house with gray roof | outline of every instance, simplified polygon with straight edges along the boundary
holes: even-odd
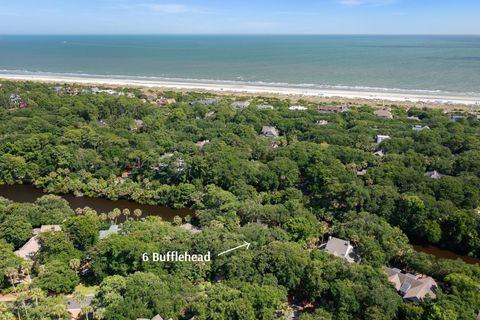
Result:
[[[388,135],[377,135],[376,139],[376,143],[379,144],[386,140],[392,138]]]
[[[385,119],[393,119],[393,115],[389,110],[383,109],[379,109],[381,110],[376,110],[374,113],[374,115],[380,118]]]
[[[319,106],[318,111],[318,112],[323,113],[345,113],[349,111],[349,109],[347,105],[338,105],[340,106],[334,105],[327,105],[323,106]]]
[[[430,171],[425,173],[425,176],[436,180],[440,179],[445,176],[446,175],[444,175],[440,173],[436,170],[432,171]]]
[[[263,126],[262,129],[262,134],[266,137],[270,138],[277,137],[280,135],[280,131],[274,127],[272,126]]]
[[[99,239],[101,240],[106,238],[111,235],[115,234],[119,234],[119,233],[121,230],[118,225],[114,224],[112,224],[109,228],[108,230],[100,230],[99,233]]]
[[[231,105],[233,108],[240,109],[244,109],[250,106],[250,101],[236,101],[231,104]]]
[[[412,128],[413,131],[420,132],[426,130],[430,130],[430,127],[428,126],[414,125]]]
[[[413,302],[422,302],[427,296],[434,299],[436,298],[435,291],[438,287],[438,286],[434,279],[430,277],[423,275],[415,275],[407,273],[402,273],[401,270],[394,268],[390,268],[384,267],[384,270],[387,275],[388,280],[394,285],[396,289],[403,298],[404,299]]]
[[[349,241],[337,238],[330,236],[328,241],[325,246],[325,251],[333,255],[341,258],[350,263],[355,263],[360,261],[359,257],[355,253],[354,248]]]
[[[62,230],[60,225],[43,225],[39,228],[33,229],[33,236],[19,249],[14,253],[18,256],[26,260],[32,260],[40,249],[41,247],[38,236],[39,234],[47,232],[59,232]]]

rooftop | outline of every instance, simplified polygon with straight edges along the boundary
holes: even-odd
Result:
[[[396,289],[404,299],[412,301],[422,301],[425,297],[429,296],[432,298],[436,298],[435,291],[438,286],[434,279],[430,277],[422,275],[415,275],[407,273],[402,273],[401,270],[395,268],[391,269],[391,268],[384,267],[384,270],[387,275],[389,281],[394,285]]]

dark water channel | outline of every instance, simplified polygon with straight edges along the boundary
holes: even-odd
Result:
[[[89,207],[97,211],[97,213],[106,213],[111,211],[116,208],[122,210],[128,208],[131,213],[132,218],[134,209],[140,209],[142,212],[142,217],[149,216],[159,216],[166,221],[172,221],[175,216],[185,217],[187,215],[193,215],[193,212],[189,209],[172,209],[168,207],[140,204],[126,200],[112,200],[101,198],[81,197],[77,197],[72,194],[65,194],[60,196],[68,201],[72,209]],[[0,185],[0,196],[16,202],[23,202],[32,203],[36,201],[36,199],[48,194],[37,188],[31,185]],[[120,222],[123,217],[122,215],[119,219]]]

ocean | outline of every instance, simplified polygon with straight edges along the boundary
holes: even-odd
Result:
[[[0,73],[39,74],[66,74],[128,77],[146,79],[175,79],[227,81],[328,88],[394,90],[480,94],[480,36],[274,36],[212,36],[66,36],[0,36]]]

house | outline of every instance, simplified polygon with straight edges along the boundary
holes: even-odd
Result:
[[[162,97],[158,99],[157,98],[156,103],[159,105],[168,105],[177,103],[176,99],[174,98],[168,98]]]
[[[244,109],[250,106],[250,101],[236,101],[231,104],[231,105],[233,108],[240,109]]]
[[[450,115],[449,117],[449,121],[452,122],[458,122],[465,118],[464,116],[456,115]]]
[[[194,102],[190,103],[192,105],[196,104],[200,104],[208,106],[211,106],[216,104],[221,100],[217,98],[214,99],[201,99]]]
[[[49,90],[57,91],[58,92],[63,90],[63,87],[61,86],[52,86],[54,87],[49,87]]]
[[[424,130],[430,130],[430,128],[431,127],[427,126],[416,125],[412,127],[412,130],[418,132],[420,132]]]
[[[40,244],[38,236],[39,234],[47,232],[57,232],[62,230],[60,225],[42,225],[41,227],[33,230],[33,236],[19,249],[14,253],[18,256],[26,260],[32,260],[40,249]]]
[[[212,118],[215,114],[215,112],[211,111],[210,111],[206,113],[204,117],[204,119]]]
[[[261,110],[273,110],[274,108],[274,106],[273,105],[263,104],[262,105],[258,105],[257,108]]]
[[[366,176],[367,172],[367,170],[365,169],[361,170],[360,170],[356,172],[357,176],[361,177]]]
[[[385,155],[383,151],[382,150],[378,150],[374,152],[373,155],[380,157],[384,157]]]
[[[157,99],[157,95],[155,94],[148,94],[147,93],[146,98],[149,102],[155,102]]]
[[[309,109],[303,106],[291,106],[287,109],[293,111],[304,111]]]
[[[445,176],[445,175],[442,174],[435,170],[434,171],[430,171],[425,173],[425,176],[433,179],[437,180]]]
[[[334,105],[328,105],[324,106],[319,106],[318,111],[318,112],[325,113],[345,113],[349,111],[349,109],[347,105],[342,105],[338,106]]]
[[[323,126],[328,125],[328,121],[326,120],[317,120],[316,124],[320,126]]]
[[[402,273],[401,270],[395,268],[391,269],[391,268],[384,267],[384,270],[387,275],[388,280],[394,285],[396,289],[403,298],[404,299],[413,302],[419,302],[423,301],[427,297],[436,298],[435,291],[438,286],[434,279],[430,277],[422,275],[415,275],[407,273]]]
[[[325,247],[325,251],[333,255],[341,258],[350,263],[355,263],[359,260],[354,251],[354,249],[350,242],[345,240],[333,237],[330,236],[328,241]]]
[[[10,104],[15,105],[19,105],[23,103],[24,103],[24,101],[22,97],[20,95],[16,94],[11,94],[10,97],[9,102],[10,100]]]
[[[111,235],[115,234],[119,234],[119,233],[121,230],[118,225],[114,224],[113,224],[106,230],[100,230],[99,233],[99,239],[101,240],[106,238]]]
[[[79,94],[80,90],[77,88],[76,88],[69,87],[65,89],[65,92],[66,94],[71,96],[75,96]]]
[[[143,121],[139,119],[135,119],[133,123],[130,127],[131,132],[132,131],[136,131],[144,127],[144,123]]]
[[[419,117],[415,116],[408,116],[407,119],[417,121],[421,121],[421,119]]]
[[[130,92],[128,92],[127,95],[128,98],[135,98],[136,97],[134,93]]]
[[[202,148],[207,144],[211,142],[210,141],[206,139],[204,140],[198,141],[196,144],[197,147]]]
[[[180,227],[192,233],[197,233],[201,232],[201,229],[195,226],[190,223],[186,223],[181,225],[180,226]]]
[[[156,315],[151,319],[145,318],[138,318],[135,320],[165,320],[158,314]],[[170,320],[172,320],[172,318],[167,319]]]
[[[392,113],[388,110],[384,109],[379,109],[381,110],[376,110],[374,113],[374,115],[380,118],[385,119],[393,119],[393,117]]]
[[[376,139],[376,143],[379,144],[386,140],[392,138],[388,135],[377,135]]]
[[[280,134],[279,130],[272,126],[263,126],[262,129],[262,134],[266,137],[270,138],[274,137],[278,137]]]

